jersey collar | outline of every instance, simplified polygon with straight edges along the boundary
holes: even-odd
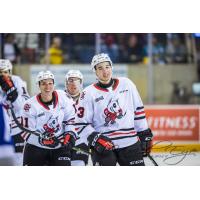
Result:
[[[40,100],[41,98],[41,94],[38,94],[36,97],[37,100],[39,104],[43,107],[48,110],[50,110],[48,106],[47,106]],[[53,94],[55,98],[54,107],[55,108],[57,106],[58,102],[58,96],[57,91],[54,91]]]
[[[97,89],[105,92],[109,92],[109,90],[105,88],[100,87],[97,83],[93,84],[93,86]],[[112,87],[114,91],[115,89],[116,91],[116,89],[119,84],[119,79],[115,78],[113,79],[114,83]]]

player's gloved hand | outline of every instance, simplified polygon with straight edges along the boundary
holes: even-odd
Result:
[[[143,157],[146,157],[151,151],[153,134],[152,135],[151,129],[146,129],[148,130],[142,131],[137,133],[141,143],[141,150],[142,148]]]
[[[17,89],[15,87],[13,82],[10,77],[4,76],[1,75],[0,78],[0,85],[3,91],[6,92],[7,96],[7,100],[11,101],[12,104],[16,99],[17,99],[18,95]]]
[[[77,139],[76,134],[73,132],[67,132],[63,134],[62,137],[59,137],[59,140],[62,145],[63,146],[64,146],[67,151],[71,151],[74,146],[75,146],[75,142]]]
[[[0,75],[0,85],[3,91],[7,92],[8,91],[13,87],[14,87],[14,86],[13,82],[9,76],[6,76]]]
[[[12,102],[10,103],[12,103],[17,99],[18,95],[17,89],[14,87],[10,89],[7,93],[7,100]]]
[[[114,149],[114,145],[111,140],[107,137],[98,132],[93,132],[88,138],[89,146],[93,147],[98,153],[102,154],[106,154],[113,150]]]
[[[39,143],[43,146],[49,147],[51,148],[55,148],[57,145],[58,147],[59,141],[54,135],[54,134],[46,132],[46,133],[41,134],[38,139],[39,139]]]

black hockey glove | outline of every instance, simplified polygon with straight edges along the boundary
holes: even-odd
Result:
[[[146,129],[148,130],[142,131],[137,133],[141,143],[141,147],[143,155],[143,157],[146,157],[151,151],[152,144],[151,144],[153,136],[152,131],[151,133],[151,129]]]
[[[51,148],[55,148],[57,145],[58,147],[59,141],[54,135],[54,134],[46,132],[46,133],[41,134],[38,139],[39,139],[39,143],[43,146],[45,146]]]
[[[99,153],[104,155],[108,153],[114,149],[114,145],[111,140],[107,137],[98,132],[93,132],[90,136],[89,134],[88,140],[90,148],[91,147]]]
[[[14,87],[10,89],[7,93],[7,100],[12,102],[10,103],[12,103],[17,99],[18,95],[17,89]]]
[[[3,91],[7,92],[13,87],[14,87],[13,81],[12,81],[10,77],[6,76],[0,75],[0,85]]]
[[[13,82],[10,77],[2,76],[1,74],[0,79],[0,85],[3,91],[6,92],[7,96],[7,100],[11,101],[12,104],[16,99],[17,99],[18,95],[17,89],[15,87],[13,83]]]
[[[77,139],[76,134],[73,132],[67,132],[62,135],[63,136],[58,137],[59,140],[63,147],[66,147],[64,148],[68,151],[71,151],[75,144],[75,142]]]

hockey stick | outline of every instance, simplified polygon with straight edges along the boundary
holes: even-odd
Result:
[[[78,152],[79,152],[79,151],[88,155],[91,155],[91,152],[86,150],[84,150],[78,147],[73,147],[72,149]]]
[[[159,166],[157,163],[149,153],[147,156],[150,160],[151,160],[154,165],[155,166]]]
[[[90,123],[77,123],[71,124],[73,123],[67,123],[67,121],[63,121],[63,124],[68,125],[75,125],[76,126],[81,125],[85,125],[86,126],[92,124]]]
[[[40,136],[41,134],[41,133],[34,131],[32,131],[22,126],[17,119],[17,118],[12,107],[10,107],[11,113],[14,120],[17,126],[23,131],[28,133],[33,134],[37,136]],[[86,151],[82,149],[75,147],[71,148],[76,151],[80,151],[84,153],[87,153],[88,155],[92,154],[88,151]],[[55,137],[60,144],[62,144],[60,140],[56,137]],[[72,125],[74,124],[70,124],[68,125]]]
[[[13,109],[13,107],[10,107],[11,113],[14,120],[16,124],[22,131],[33,134],[37,136],[41,136],[39,135],[41,134],[35,131],[32,131],[22,126],[20,122],[18,121]]]

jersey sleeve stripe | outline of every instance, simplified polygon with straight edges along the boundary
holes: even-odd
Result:
[[[143,111],[139,112],[135,112],[135,115],[139,115],[144,114],[146,113]]]
[[[140,110],[144,109],[144,106],[140,106],[142,107],[137,107],[136,110]]]
[[[140,117],[137,117],[133,119],[135,120],[139,120],[147,118],[144,116]]]
[[[138,134],[134,131],[130,132],[115,132],[108,135],[106,136],[110,136],[123,135],[128,135],[132,134],[133,135]]]

